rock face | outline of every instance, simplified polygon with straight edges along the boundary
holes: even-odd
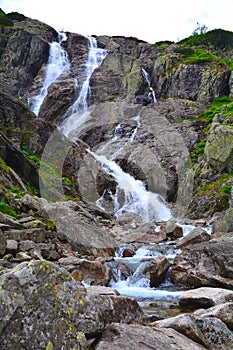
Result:
[[[13,96],[20,96],[24,95],[28,88],[29,88],[40,69],[43,64],[47,62],[49,50],[49,42],[50,42],[57,37],[56,31],[52,28],[36,20],[26,19],[25,21],[17,22],[11,27],[7,27],[1,26],[1,62],[2,66],[0,76],[1,86],[4,86],[4,91]]]

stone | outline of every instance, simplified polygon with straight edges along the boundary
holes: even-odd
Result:
[[[46,230],[43,228],[35,228],[31,229],[14,230],[6,231],[5,233],[5,237],[8,239],[13,239],[19,242],[23,240],[25,241],[26,240],[34,241],[36,243],[41,243],[45,241],[46,234]]]
[[[157,287],[165,278],[168,270],[170,266],[170,263],[168,259],[164,256],[161,255],[152,260],[150,265],[149,270],[150,287]]]
[[[98,341],[95,350],[118,350],[123,347],[127,349],[142,350],[146,350],[150,349],[152,350],[163,349],[186,350],[188,345],[192,350],[203,350],[207,348],[195,342],[183,335],[173,329],[153,328],[146,326],[139,325],[133,324],[129,325],[119,324],[114,323],[106,328],[102,336]]]
[[[129,323],[133,322],[142,323],[145,315],[135,299],[127,298],[110,293],[88,292],[81,284],[74,280],[68,272],[52,263],[43,260],[41,261],[33,261],[21,263],[8,272],[1,274],[0,279],[0,317],[1,321],[0,326],[0,332],[1,348],[6,349],[18,350],[21,347],[33,349],[45,349],[48,344],[52,342],[54,348],[70,349],[74,347],[85,350],[86,338],[94,338],[102,333],[105,327],[112,322]]]
[[[206,286],[213,287],[232,288],[233,284],[233,258],[232,254],[233,248],[233,241],[231,237],[227,238],[213,239],[206,242],[194,244],[194,245],[187,247],[179,254],[175,257],[172,269],[171,277],[173,282],[179,285],[190,287],[197,287]]]
[[[232,221],[233,213],[233,208],[229,208],[224,214],[223,217],[213,222],[212,229],[213,233],[219,232],[223,232],[227,233],[228,232],[232,232],[232,237],[233,235],[233,219]]]
[[[0,256],[4,255],[7,245],[7,242],[5,237],[2,231],[0,229]]]
[[[218,123],[213,123],[208,135],[207,142],[205,148],[205,155],[206,159],[210,166],[217,169],[222,172],[222,171],[231,172],[233,168],[232,156],[233,154],[233,129],[229,126],[225,125],[221,125]]]
[[[173,219],[169,219],[165,224],[161,226],[161,230],[164,230],[166,233],[167,237],[169,237],[171,239],[176,239],[182,237],[183,233],[183,230],[181,226],[177,224],[175,220]]]
[[[205,230],[200,227],[198,227],[194,229],[184,237],[178,240],[177,241],[176,243],[177,247],[182,249],[186,247],[187,246],[197,243],[200,243],[205,241],[209,241],[211,238],[210,234],[208,234],[206,230]]]
[[[221,288],[202,287],[200,288],[194,289],[186,291],[179,296],[179,302],[180,306],[184,308],[186,307],[192,309],[204,308],[207,309],[213,306],[227,302],[233,301],[233,291]]]
[[[213,317],[204,317],[200,318],[194,315],[188,314],[183,314],[172,318],[170,318],[152,323],[150,326],[155,327],[163,328],[174,329],[179,332],[196,342],[204,346],[208,349],[212,350],[225,349],[231,349],[233,342],[233,332],[231,332],[223,322],[223,321],[217,318]]]
[[[7,239],[6,244],[7,242],[6,247],[6,253],[9,254],[15,255],[17,253],[18,249],[18,242],[15,240],[11,239]]]
[[[218,304],[210,308],[206,309],[199,309],[194,312],[194,315],[200,318],[204,317],[215,317],[221,320],[226,324],[229,329],[233,331],[233,317],[232,319],[233,311],[233,302],[228,302],[224,303]]]
[[[63,258],[59,259],[59,263],[64,267],[70,272],[71,272],[74,277],[88,285],[99,285],[108,286],[112,276],[111,270],[110,269],[102,258],[98,258],[92,261],[85,259],[81,259],[73,257]]]

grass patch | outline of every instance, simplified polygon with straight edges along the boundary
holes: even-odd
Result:
[[[0,211],[1,213],[9,215],[15,218],[19,218],[19,214],[16,213],[15,210],[12,209],[6,202],[0,201]]]

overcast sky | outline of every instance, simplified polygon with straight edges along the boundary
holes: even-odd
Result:
[[[85,35],[115,35],[132,36],[146,41],[150,43],[165,40],[177,41],[190,36],[197,27],[197,22],[207,26],[208,30],[221,28],[222,29],[233,31],[233,0],[146,0],[113,0],[67,0],[63,1],[55,0],[0,0],[0,6],[6,13],[15,11],[48,24],[58,31],[63,30],[77,33]]]

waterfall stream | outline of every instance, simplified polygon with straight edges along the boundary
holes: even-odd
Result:
[[[70,68],[70,64],[69,62],[68,55],[61,45],[62,42],[67,40],[67,37],[65,33],[58,33],[58,41],[55,41],[50,44],[50,50],[47,67],[46,68],[46,74],[44,82],[39,94],[33,97],[29,98],[28,104],[31,110],[38,116],[39,114],[40,108],[48,92],[48,89],[51,84],[56,81],[59,76],[64,73],[68,72]]]
[[[157,103],[157,99],[156,98],[154,89],[151,86],[151,79],[149,73],[144,69],[142,69],[142,74],[147,84],[150,91],[148,94],[148,96],[154,104]]]
[[[91,93],[89,83],[90,83],[90,79],[95,69],[101,65],[103,61],[107,54],[106,50],[101,49],[97,47],[97,42],[95,38],[87,36],[89,48],[87,60],[85,64],[85,78],[82,84],[80,91],[76,100],[73,104],[67,111],[64,116],[64,121],[61,126],[60,129],[67,137],[71,139],[76,138],[74,133],[77,128],[83,123],[84,123],[88,115],[87,112],[88,107]]]

